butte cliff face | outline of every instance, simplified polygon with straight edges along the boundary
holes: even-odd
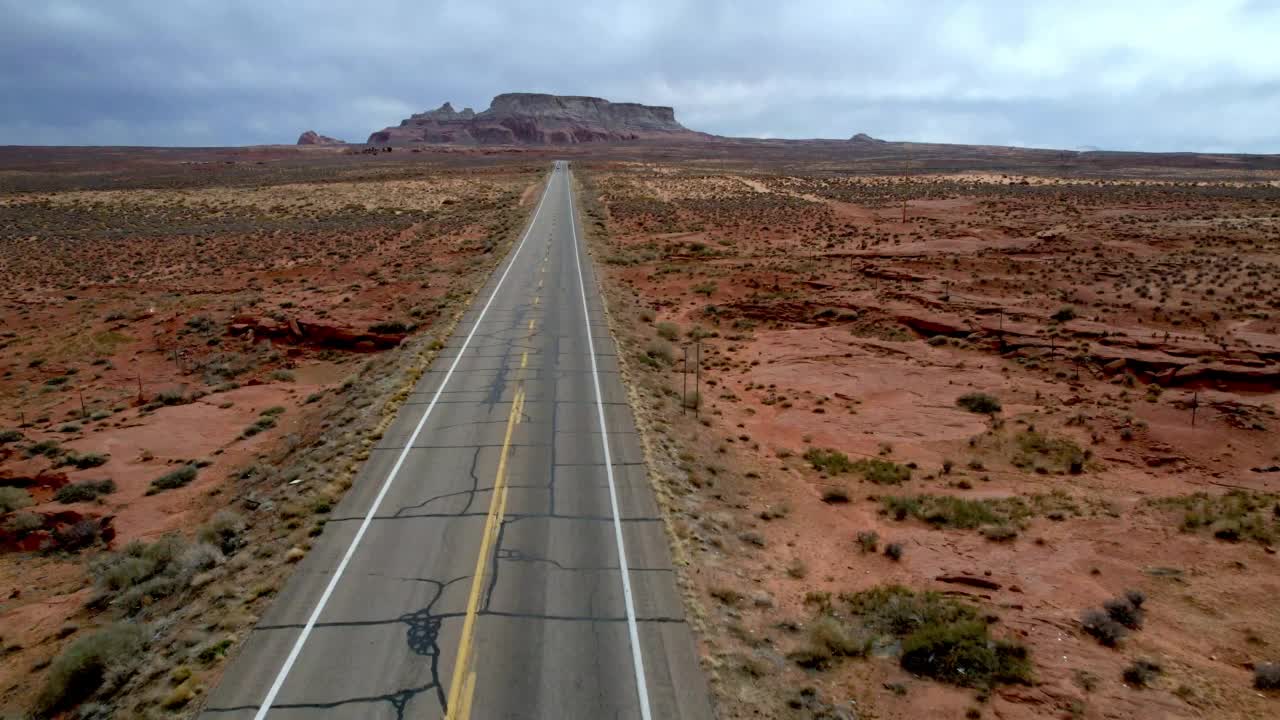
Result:
[[[687,129],[676,121],[673,108],[632,103],[615,103],[593,97],[521,93],[509,93],[496,96],[487,110],[477,113],[470,108],[456,112],[448,101],[438,109],[413,115],[397,125],[370,134],[368,144],[397,145],[424,143],[535,145],[598,142],[617,142],[652,139],[697,140],[708,136]]]
[[[345,144],[344,141],[319,134],[312,130],[309,130],[302,133],[297,141],[297,145],[338,145]]]

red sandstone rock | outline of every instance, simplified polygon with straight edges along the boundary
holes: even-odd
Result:
[[[367,142],[371,145],[398,145],[427,143],[520,145],[567,144],[628,141],[652,138],[698,140],[709,136],[689,130],[677,122],[672,108],[631,103],[612,103],[602,98],[524,93],[507,93],[495,97],[487,110],[476,114],[470,107],[458,112],[447,102],[438,109],[414,115],[395,126],[371,134]]]
[[[296,144],[299,145],[341,145],[346,143],[341,140],[319,134],[312,130],[308,130],[301,134]]]

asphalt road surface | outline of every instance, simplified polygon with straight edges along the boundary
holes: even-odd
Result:
[[[676,584],[658,508],[650,487],[593,271],[578,229],[567,164],[557,162],[526,234],[489,281],[374,451],[317,542],[237,654],[200,715],[205,720],[272,718],[402,718],[501,719],[712,718],[708,695]]]

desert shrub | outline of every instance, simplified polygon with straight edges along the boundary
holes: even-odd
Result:
[[[1014,439],[1015,447],[1011,461],[1014,466],[1024,470],[1039,469],[1077,474],[1082,472],[1090,454],[1070,440],[1062,438],[1052,438],[1031,429],[1018,434]]]
[[[195,479],[197,472],[196,466],[189,464],[165,474],[151,482],[146,494],[151,495],[165,490],[183,487]]]
[[[37,442],[30,445],[24,448],[24,452],[27,457],[33,457],[42,455],[49,458],[55,458],[64,453],[59,443],[55,440],[50,439]]]
[[[911,479],[911,469],[907,466],[876,458],[858,460],[854,465],[854,469],[862,474],[865,479],[876,484],[899,484]]]
[[[1017,529],[1007,525],[993,525],[982,528],[981,533],[985,538],[994,542],[1005,542],[1010,541],[1016,538],[1018,534]]]
[[[898,520],[914,517],[934,525],[967,529],[974,529],[989,525],[1002,526],[1011,524],[1029,515],[1031,509],[1019,498],[989,499],[972,499],[949,496],[919,495],[915,496],[884,496],[880,498],[882,506],[889,515]]]
[[[184,390],[180,388],[171,388],[159,391],[154,399],[163,405],[169,406],[180,405],[188,402],[186,394]]]
[[[277,369],[270,372],[270,377],[275,380],[283,382],[292,382],[296,379],[294,373],[286,369]]]
[[[1113,647],[1127,635],[1126,627],[1112,619],[1106,611],[1094,608],[1085,611],[1080,619],[1084,631],[1096,639],[1104,646]]]
[[[130,542],[122,551],[103,553],[89,563],[89,572],[100,594],[99,602],[109,605],[126,615],[135,614],[156,600],[171,596],[188,586],[195,573],[205,570],[222,561],[223,555],[217,548],[205,543],[190,544],[176,535],[167,535],[149,544],[138,541]]]
[[[645,355],[649,358],[655,361],[659,361],[663,364],[670,365],[674,362],[674,353],[672,347],[669,343],[660,340],[656,340],[649,343],[646,348]]]
[[[411,331],[413,325],[397,320],[385,321],[373,324],[369,328],[370,333],[383,334],[403,334]]]
[[[1051,315],[1051,319],[1060,323],[1067,322],[1076,318],[1077,316],[1074,308],[1067,306],[1061,308],[1053,314]]]
[[[692,292],[709,297],[714,294],[718,286],[715,281],[705,281],[692,287]]]
[[[1130,629],[1137,629],[1141,627],[1143,615],[1142,610],[1125,597],[1118,597],[1104,601],[1103,608],[1111,619]]]
[[[102,480],[92,480],[79,482],[66,485],[58,489],[54,497],[59,502],[67,504],[78,502],[85,502],[95,500],[98,496],[115,492],[116,486],[113,480],[108,479]]]
[[[810,448],[803,457],[817,470],[832,475],[853,472],[861,474],[866,480],[878,484],[899,484],[910,479],[911,471],[909,467],[878,458],[862,459],[853,462],[843,453],[832,449]]]
[[[41,515],[31,512],[16,512],[11,515],[5,520],[4,527],[7,531],[18,535],[22,535],[33,531],[42,528],[44,524],[44,519]]]
[[[726,605],[733,606],[743,599],[743,595],[738,591],[732,588],[721,586],[717,586],[709,589],[709,594],[713,597]]]
[[[901,543],[890,543],[886,545],[884,552],[885,556],[895,561],[900,561],[904,553],[904,549]]]
[[[1145,659],[1137,659],[1123,671],[1123,678],[1126,683],[1139,687],[1146,687],[1162,673],[1162,667],[1153,661]]]
[[[1149,504],[1159,508],[1181,509],[1183,513],[1181,528],[1184,532],[1195,532],[1207,528],[1216,538],[1232,542],[1243,541],[1253,541],[1265,544],[1271,544],[1280,532],[1280,495],[1242,490],[1232,490],[1219,496],[1201,492],[1189,495],[1151,500]]]
[[[804,453],[804,459],[811,463],[815,469],[832,475],[851,471],[854,465],[845,454],[835,450],[829,449],[811,448]]]
[[[855,628],[830,615],[822,615],[809,626],[810,641],[814,647],[827,649],[834,656],[860,657],[866,654],[870,648],[869,637],[859,632],[860,628]]]
[[[105,684],[119,685],[132,671],[145,643],[146,633],[144,626],[125,622],[112,624],[78,639],[65,649],[51,664],[44,683],[33,705],[36,716],[50,716],[75,706],[90,697]]]
[[[962,395],[956,400],[956,404],[962,408],[974,413],[985,414],[992,414],[1002,411],[1002,406],[999,400],[993,396],[988,394],[977,392]]]
[[[242,536],[245,529],[245,521],[240,515],[230,510],[224,509],[217,512],[199,531],[198,538],[202,541],[220,550],[225,555],[230,556],[246,543]]]
[[[0,486],[0,513],[6,513],[32,505],[34,501],[29,492],[24,489],[5,486]]]
[[[197,332],[211,332],[216,329],[217,325],[213,319],[205,315],[196,315],[189,318],[185,321],[185,325],[190,329]]]
[[[882,646],[884,636],[900,640],[902,653],[899,661],[903,668],[916,674],[963,686],[986,687],[1001,683],[1023,683],[1031,681],[1031,666],[1026,649],[1022,645],[990,637],[989,619],[975,607],[937,593],[917,593],[900,586],[880,586],[856,593],[840,595],[850,611],[870,636],[865,647]]]
[[[0,444],[6,444],[20,441],[24,439],[24,435],[21,431],[14,429],[5,429],[0,431]]]
[[[96,519],[84,519],[65,527],[60,527],[55,529],[52,534],[59,548],[70,551],[76,551],[90,546],[96,543],[101,534],[101,525]]]
[[[679,337],[680,331],[676,324],[669,322],[660,322],[655,326],[657,334],[662,338],[669,341],[676,341]]]
[[[284,413],[288,410],[283,406],[273,406],[263,410],[260,414],[261,417],[273,417]]]
[[[251,356],[242,353],[232,352],[213,353],[199,362],[205,384],[216,385],[225,382],[249,370],[256,363]]]
[[[79,469],[88,469],[100,466],[106,463],[110,459],[106,455],[99,453],[79,453],[71,452],[62,457],[61,464],[71,465]]]
[[[696,341],[710,337],[717,337],[719,332],[705,328],[699,325],[695,325],[686,332],[686,336],[688,339]]]
[[[878,533],[871,531],[859,531],[855,537],[863,553],[872,553],[876,551],[878,547],[879,539]]]
[[[1261,690],[1280,690],[1280,663],[1275,663],[1263,662],[1255,665],[1254,670],[1254,688]]]
[[[841,504],[849,502],[850,496],[847,488],[841,485],[828,485],[823,488],[821,495],[822,501],[829,504]]]
[[[268,415],[262,415],[251,425],[246,428],[242,433],[246,437],[251,437],[256,435],[265,430],[270,429],[276,426],[274,416]]]
[[[976,620],[950,624],[927,625],[903,639],[901,662],[903,668],[915,674],[962,686],[984,687],[999,683],[1029,683],[1031,679],[1031,667],[1025,646],[1014,642],[991,639],[986,622]]]

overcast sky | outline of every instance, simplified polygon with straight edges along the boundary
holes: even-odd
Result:
[[[631,3],[392,0],[359,3],[277,0],[0,0],[0,144],[226,145],[293,142],[305,128],[352,141],[446,100],[481,111],[496,93],[518,91],[576,94],[675,106],[677,119],[693,129],[732,136],[845,138],[859,131],[887,139],[1048,147],[1280,153],[1280,0],[920,1],[853,2],[649,0]]]

